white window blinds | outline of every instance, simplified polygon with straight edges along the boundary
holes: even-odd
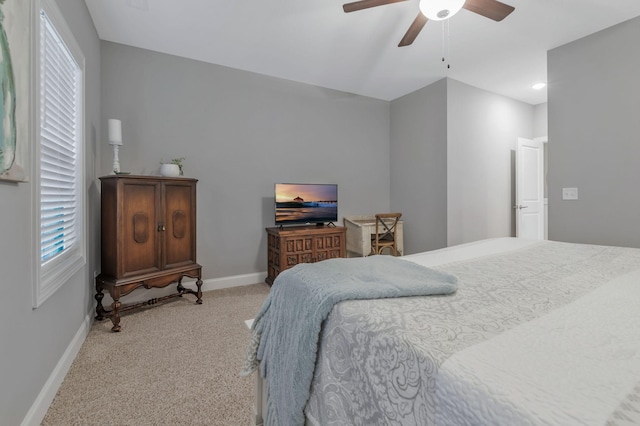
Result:
[[[82,217],[80,168],[78,155],[81,127],[81,92],[82,80],[81,69],[44,11],[41,11],[40,42],[40,212],[41,264],[45,264],[73,247],[76,243],[81,232]]]

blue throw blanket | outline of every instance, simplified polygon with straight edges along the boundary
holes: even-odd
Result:
[[[302,264],[280,273],[253,324],[251,341],[241,375],[248,375],[260,365],[261,375],[266,378],[268,395],[265,426],[291,426],[304,424],[304,408],[308,399],[316,361],[321,325],[336,303],[346,300],[369,299],[450,294],[457,289],[457,280],[454,276],[426,268],[411,262],[388,256],[372,256],[363,258],[326,260],[318,263]]]

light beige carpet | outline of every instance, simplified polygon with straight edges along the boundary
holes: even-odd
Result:
[[[265,283],[247,286],[204,292],[202,305],[196,305],[194,296],[189,295],[123,315],[121,333],[110,332],[111,320],[96,321],[58,392],[42,423],[47,426],[62,425],[208,425],[241,426],[250,425],[253,417],[254,377],[238,377],[249,339],[249,332],[244,321],[255,317],[270,289]]]

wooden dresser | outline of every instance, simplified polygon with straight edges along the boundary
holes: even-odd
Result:
[[[311,226],[276,227],[266,228],[268,239],[267,277],[265,281],[271,286],[279,273],[300,263],[311,263],[331,258],[340,258],[345,257],[345,243],[346,227],[334,227],[309,225]]]
[[[169,178],[150,176],[107,176],[101,178],[101,274],[96,277],[96,319],[101,320],[108,316],[113,324],[112,331],[120,331],[120,313],[145,305],[149,305],[188,293],[196,295],[198,304],[202,304],[202,292],[201,267],[196,261],[196,179],[184,178]],[[165,287],[177,281],[177,293],[143,302],[126,305],[121,304],[120,298],[139,288]],[[185,276],[196,279],[197,291],[182,287],[182,280]],[[104,290],[108,291],[113,301],[110,310],[106,310],[102,304]]]

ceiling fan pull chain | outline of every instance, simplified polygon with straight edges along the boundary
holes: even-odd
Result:
[[[442,20],[442,62],[445,62],[445,58],[450,59],[450,28],[449,23],[450,19]],[[447,69],[450,69],[450,60],[447,60]]]
[[[442,62],[445,62],[445,24],[446,20],[443,20],[441,24],[441,29],[442,29],[441,33],[442,45]]]
[[[447,48],[447,57],[448,59],[447,68],[450,69],[450,61],[451,57],[450,50],[450,19],[445,20],[447,21],[446,26],[447,24],[447,44],[446,42]]]

